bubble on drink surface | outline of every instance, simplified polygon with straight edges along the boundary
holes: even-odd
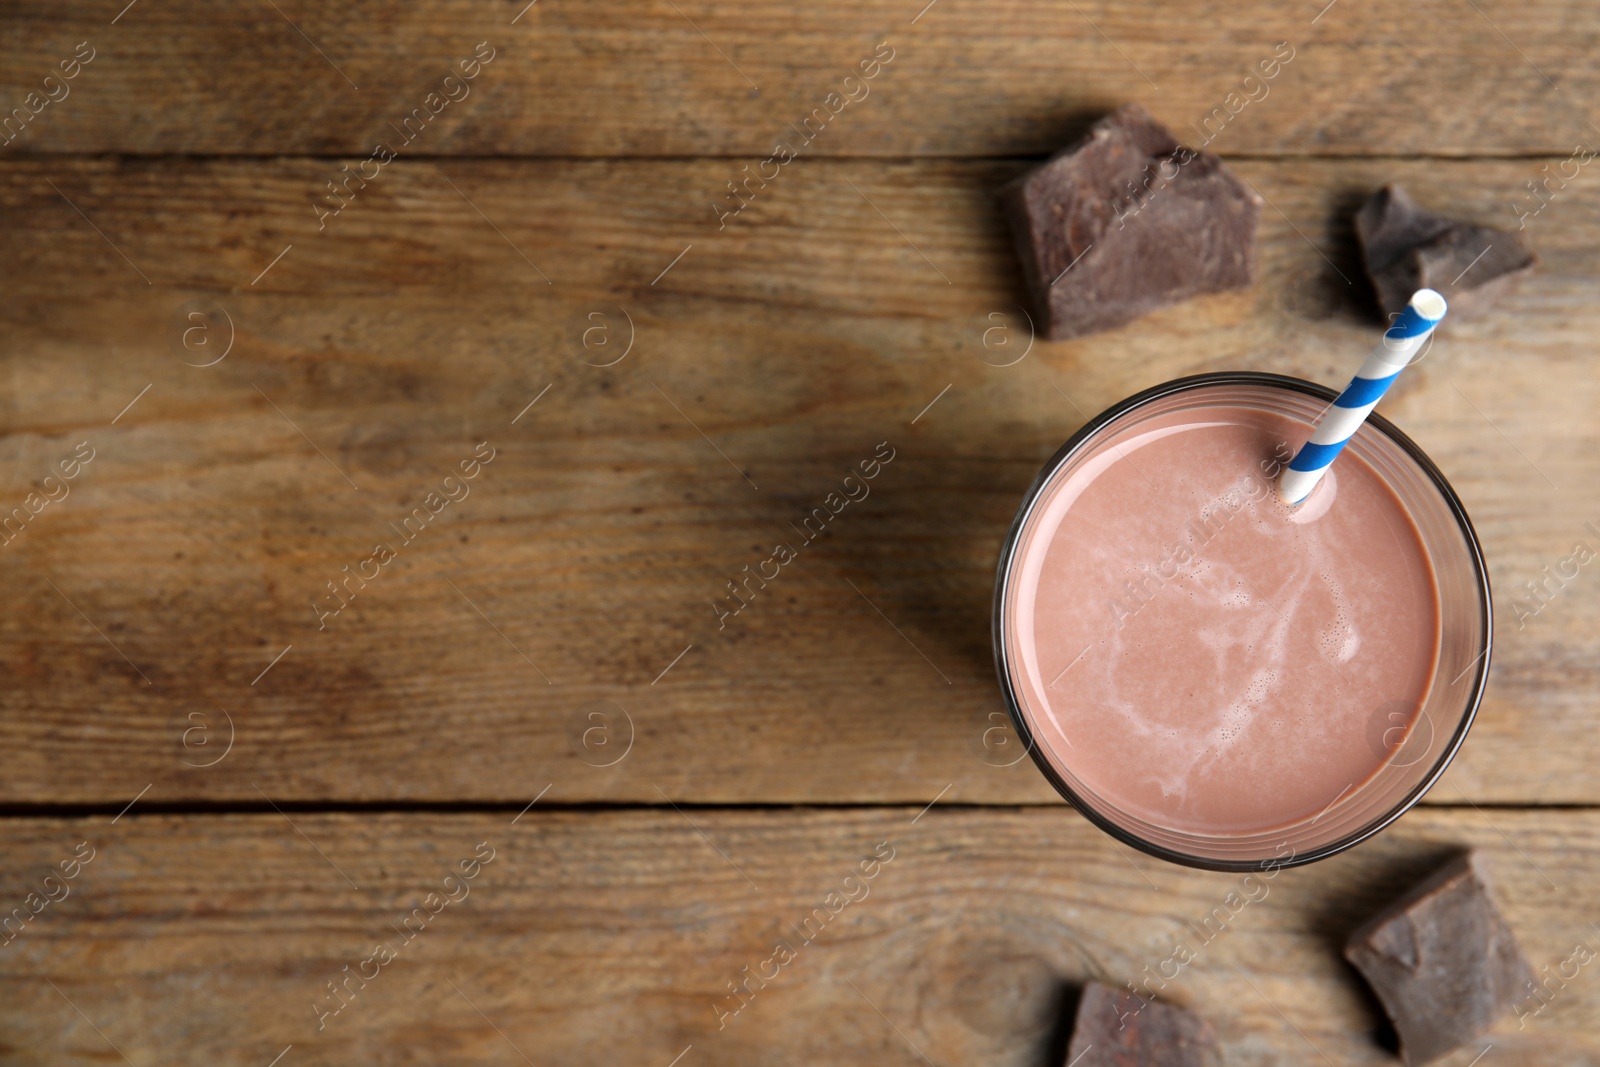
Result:
[[[1263,702],[1276,684],[1278,679],[1278,672],[1272,668],[1263,668],[1256,671],[1246,689],[1244,698],[1247,703],[1254,705]]]
[[[1361,644],[1360,634],[1355,629],[1342,586],[1332,571],[1324,571],[1320,576],[1333,601],[1335,612],[1332,622],[1319,632],[1319,647],[1324,657],[1334,663],[1346,663],[1354,657]]]
[[[1228,749],[1243,738],[1251,725],[1255,723],[1278,681],[1278,671],[1269,667],[1254,671],[1237,699],[1233,700],[1223,712],[1220,723],[1213,732],[1213,746],[1219,750]]]

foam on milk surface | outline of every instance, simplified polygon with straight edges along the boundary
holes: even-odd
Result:
[[[1179,829],[1221,833],[1255,832],[1316,814],[1342,792],[1372,776],[1384,760],[1368,743],[1367,721],[1375,710],[1397,699],[1421,705],[1437,655],[1439,614],[1433,575],[1408,515],[1377,473],[1354,456],[1343,457],[1315,496],[1297,511],[1280,504],[1260,466],[1296,428],[1280,415],[1248,409],[1160,426],[1088,461],[1053,494],[1034,537],[1019,555],[1023,576],[1017,621],[1028,696],[1047,750],[1094,792],[1141,818]]]

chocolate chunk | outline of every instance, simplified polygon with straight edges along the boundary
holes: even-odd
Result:
[[[1402,311],[1417,288],[1434,288],[1447,296],[1452,320],[1481,311],[1511,287],[1514,281],[1532,270],[1537,259],[1520,232],[1492,229],[1446,218],[1419,207],[1399,185],[1389,184],[1374,194],[1357,213],[1354,221],[1368,273],[1383,311],[1390,316]]]
[[[1489,897],[1480,856],[1470,851],[1460,855],[1354,932],[1346,943],[1345,954],[1373,988],[1398,1032],[1403,1060],[1410,1065],[1427,1063],[1482,1035],[1530,986],[1535,978],[1511,931]]]
[[[1191,1011],[1091,982],[1085,988],[1079,1003],[1066,1063],[1078,1067],[1213,1067],[1221,1061],[1211,1026]]]
[[[1254,238],[1262,200],[1210,153],[1188,149],[1138,105],[1130,104],[1098,121],[1084,140],[1007,185],[1001,192],[1028,287],[1049,339],[1063,339],[1123,325],[1150,311],[1199,294],[1248,287],[1254,278]]]

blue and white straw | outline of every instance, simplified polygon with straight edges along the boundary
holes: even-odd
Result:
[[[1397,321],[1392,325],[1355,376],[1316,425],[1308,442],[1298,451],[1279,477],[1278,494],[1284,502],[1295,506],[1307,498],[1348,441],[1446,314],[1447,304],[1443,297],[1433,289],[1418,289]]]

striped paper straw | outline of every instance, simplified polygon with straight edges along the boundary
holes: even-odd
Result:
[[[1294,505],[1306,499],[1349,440],[1445,315],[1448,306],[1441,294],[1431,289],[1420,289],[1413,296],[1398,320],[1390,327],[1356,375],[1317,424],[1308,442],[1297,452],[1278,480],[1278,493],[1283,502]]]

